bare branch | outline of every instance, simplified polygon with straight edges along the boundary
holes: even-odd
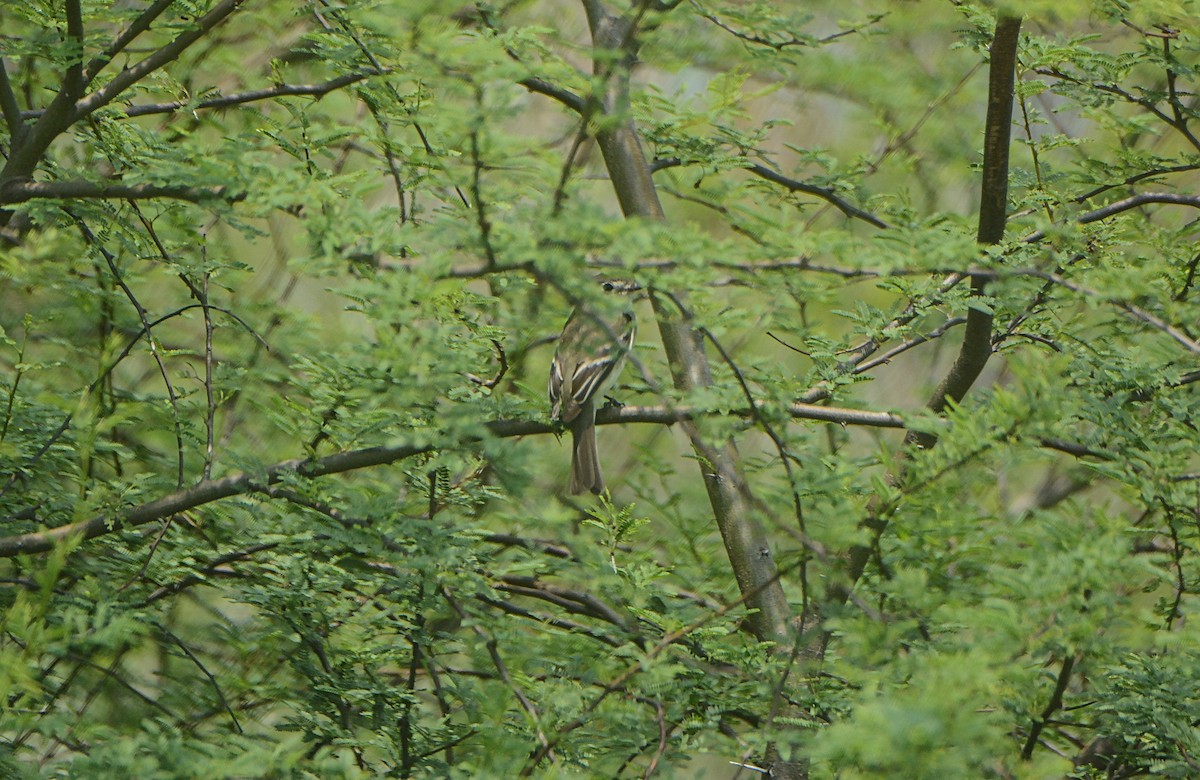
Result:
[[[852,373],[861,374],[881,365],[887,364],[895,357],[917,346],[941,337],[951,329],[966,322],[966,317],[953,317],[927,334],[918,335],[896,346],[872,360],[860,363],[854,367]]]
[[[714,14],[707,11],[694,0],[692,4],[697,10],[698,15],[738,39],[747,43],[766,47],[780,52],[790,47],[816,47],[858,32],[863,28],[877,23],[886,17],[887,13],[872,14],[863,25],[844,29],[821,38],[792,36],[780,39],[773,39],[751,33],[741,31],[727,24]],[[681,0],[675,0],[670,7],[678,5]]]
[[[1025,269],[1009,275],[1021,275],[1039,278],[1078,293],[1108,301],[1124,311],[1132,317],[1166,334],[1194,354],[1200,354],[1200,343],[1193,339],[1180,329],[1157,316],[1120,298],[1113,298],[1099,291],[1071,281],[1052,273],[1029,269]],[[1000,273],[993,273],[981,269],[977,275],[982,278],[1000,276]]]
[[[226,187],[199,187],[184,185],[126,184],[114,182],[68,181],[9,181],[0,186],[0,204],[14,204],[36,199],[135,199],[166,198],[197,202],[209,201],[218,199],[234,202],[244,199],[245,193],[232,192]]]
[[[1104,192],[1117,187],[1126,186],[1137,183],[1146,179],[1168,174],[1194,171],[1200,169],[1200,163],[1184,164],[1151,169],[1129,176],[1119,182],[1099,186],[1073,199],[1074,202],[1082,203]]]
[[[223,708],[229,715],[234,727],[238,734],[244,733],[241,725],[227,699],[216,678],[210,671],[181,639],[160,623],[154,622],[155,626],[165,637],[173,642],[193,663],[205,676],[214,690]]]
[[[1104,219],[1119,213],[1151,203],[1158,203],[1190,206],[1194,208],[1200,208],[1200,196],[1166,192],[1151,192],[1135,195],[1083,214],[1078,219],[1079,223],[1086,224]]]
[[[1038,720],[1033,722],[1030,732],[1021,752],[1022,759],[1028,761],[1032,758],[1032,754],[1042,731],[1056,711],[1062,706],[1063,695],[1070,680],[1074,666],[1079,656],[1071,655],[1064,660],[1053,692]]]
[[[1156,203],[1187,206],[1200,209],[1200,196],[1168,192],[1148,192],[1137,194],[1078,215],[1074,220],[1081,224],[1087,224],[1109,218],[1118,214],[1144,205]],[[1046,231],[1040,230],[1023,237],[1022,242],[1035,243],[1046,237]]]

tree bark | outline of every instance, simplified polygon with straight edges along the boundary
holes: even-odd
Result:
[[[997,22],[990,53],[989,90],[984,139],[984,154],[977,239],[981,245],[993,245],[1002,242],[1006,224],[1008,179],[1016,59],[1021,21],[1019,17],[1000,16]],[[926,405],[934,412],[942,412],[949,403],[958,403],[972,387],[991,356],[993,315],[981,308],[970,308],[967,313],[964,338],[955,362]],[[923,448],[932,447],[937,438],[933,433],[911,431],[905,441]],[[978,275],[971,278],[971,295],[977,297],[985,292],[987,278]]]
[[[776,643],[776,647],[787,653],[792,641],[792,611],[782,588],[766,531],[754,512],[751,492],[742,470],[739,453],[732,439],[716,445],[706,440],[697,421],[681,423],[698,457],[703,480],[739,589],[752,611],[747,624],[757,639]],[[598,0],[584,0],[596,53],[595,67],[598,74],[608,73],[604,94],[595,96],[596,108],[606,116],[596,138],[622,211],[627,218],[664,219],[664,215],[638,135],[629,113],[629,69],[636,49],[635,18],[611,15]],[[713,381],[701,334],[693,327],[687,313],[672,303],[651,296],[674,386],[686,392],[712,385]],[[611,60],[618,52],[623,59],[614,69]]]

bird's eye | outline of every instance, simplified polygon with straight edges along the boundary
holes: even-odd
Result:
[[[614,290],[614,284],[611,282],[605,282],[601,285],[605,291],[610,291]]]

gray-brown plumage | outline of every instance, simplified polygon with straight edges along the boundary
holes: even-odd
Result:
[[[599,494],[605,490],[597,454],[594,421],[597,402],[615,382],[623,366],[636,334],[636,321],[632,306],[632,294],[641,288],[633,282],[614,280],[601,283],[608,294],[594,303],[582,304],[572,312],[561,334],[551,367],[548,388],[553,418],[559,420],[571,430],[573,444],[572,465],[569,491],[574,494],[589,492]]]

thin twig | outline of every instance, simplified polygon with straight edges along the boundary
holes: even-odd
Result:
[[[498,649],[498,642],[494,636],[489,636],[476,622],[472,620],[447,588],[443,586],[442,593],[449,604],[465,623],[469,623],[472,629],[484,642],[488,653],[501,679],[509,688],[526,714],[534,729],[544,757],[555,763],[559,762],[541,724],[541,716],[533,703],[514,682]]]
[[[161,623],[155,622],[155,628],[176,645],[196,666],[208,679],[220,702],[229,715],[236,730],[240,734],[244,733],[242,728],[232,708],[229,704],[216,678],[183,641]]]

